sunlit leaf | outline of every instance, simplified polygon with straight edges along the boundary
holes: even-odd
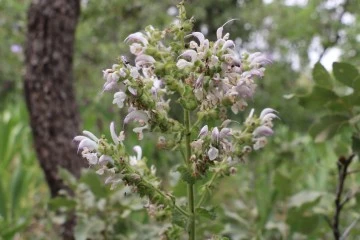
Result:
[[[351,87],[355,90],[360,90],[360,75],[358,69],[354,66],[348,63],[340,62],[335,62],[333,65],[333,71],[334,75],[338,81],[350,87]]]

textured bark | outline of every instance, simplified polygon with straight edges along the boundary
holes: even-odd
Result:
[[[74,38],[77,21],[80,11],[80,0],[33,0],[28,11],[28,27],[25,55],[26,71],[24,85],[27,106],[30,114],[30,119],[36,152],[51,192],[51,196],[56,196],[64,186],[57,173],[59,167],[65,168],[78,177],[81,169],[85,163],[77,154],[76,146],[72,141],[73,137],[79,132],[79,115],[75,101],[72,71]],[[67,239],[71,239],[70,235]]]

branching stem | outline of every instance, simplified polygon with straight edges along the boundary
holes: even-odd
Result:
[[[195,240],[196,227],[195,224],[195,208],[194,204],[195,200],[194,191],[194,184],[188,183],[187,189],[188,201],[188,206],[190,214],[191,214],[189,218],[189,226],[188,228],[189,240]],[[191,160],[190,162],[191,154],[191,145],[190,147],[191,140],[191,136],[190,127],[191,129],[190,122],[190,113],[189,111],[184,109],[184,121],[186,129],[186,133],[185,131],[186,137],[186,159],[188,167],[191,168]]]

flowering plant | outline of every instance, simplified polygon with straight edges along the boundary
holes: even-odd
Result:
[[[184,152],[184,160],[178,170],[181,174],[181,178],[187,183],[187,203],[183,206],[172,194],[161,189],[155,167],[147,165],[140,146],[133,146],[134,155],[129,154],[124,144],[126,133],[118,129],[113,121],[110,125],[111,141],[103,137],[99,138],[88,131],[83,131],[83,135],[74,137],[79,144],[78,149],[98,174],[104,176],[105,182],[113,188],[120,184],[128,185],[142,197],[149,199],[146,207],[151,215],[160,220],[171,219],[179,215],[182,221],[175,221],[162,235],[174,238],[174,234],[184,227],[191,239],[195,239],[197,215],[208,211],[204,204],[215,182],[220,177],[236,173],[236,166],[243,161],[252,150],[257,150],[265,146],[267,142],[266,137],[273,134],[272,120],[277,117],[275,109],[265,108],[257,117],[253,108],[243,124],[230,119],[229,107],[234,115],[246,110],[248,100],[252,98],[255,92],[257,79],[264,76],[265,66],[271,61],[262,53],[240,54],[234,41],[229,39],[229,33],[223,34],[225,24],[216,30],[217,41],[210,41],[200,32],[192,32],[193,18],[187,20],[183,3],[178,4],[179,14],[176,21],[163,31],[149,26],[142,32],[131,33],[124,41],[129,43],[134,62],[122,56],[118,63],[103,72],[105,82],[103,91],[115,93],[113,103],[120,108],[128,108],[122,125],[134,124],[133,132],[137,134],[139,140],[143,140],[145,131],[158,135],[157,149]],[[182,108],[183,122],[170,110],[178,107]],[[200,187],[197,182],[207,179]]]

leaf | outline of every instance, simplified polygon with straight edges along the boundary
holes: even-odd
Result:
[[[20,210],[20,199],[22,194],[23,194],[25,178],[26,178],[27,174],[23,169],[21,165],[16,168],[12,178],[11,181],[11,185],[10,189],[11,195],[11,201],[10,205],[11,213],[12,217],[15,217],[16,210]]]
[[[347,117],[343,115],[328,115],[323,117],[317,122],[312,125],[309,130],[310,135],[313,137],[316,143],[319,143],[331,138],[341,131],[341,129],[347,126],[349,126],[348,117]]]
[[[183,165],[177,168],[179,169],[176,169],[180,172],[181,176],[181,179],[189,184],[194,184],[196,180],[192,175],[191,171],[185,166]]]
[[[68,210],[75,208],[76,204],[76,201],[74,200],[68,199],[64,197],[56,197],[49,200],[48,205],[49,209],[55,211],[60,209],[61,208],[65,208]]]
[[[313,78],[315,82],[318,86],[323,87],[328,89],[332,89],[333,85],[331,76],[323,66],[320,62],[316,63],[313,69],[312,74]]]
[[[297,208],[308,209],[312,207],[317,204],[322,196],[322,193],[313,191],[302,191],[292,196],[289,200],[288,204],[289,208]]]
[[[109,195],[110,191],[109,190],[103,183],[95,172],[91,171],[86,171],[81,177],[80,181],[88,185],[89,187],[96,197],[101,198],[105,198]]]
[[[202,217],[207,218],[211,220],[215,220],[216,218],[216,214],[214,209],[211,209],[209,210],[205,208],[201,207],[200,208],[196,208],[195,210],[196,214]]]
[[[317,110],[319,109],[323,109],[325,105],[332,101],[336,100],[338,97],[335,92],[332,91],[321,87],[315,86],[312,91],[309,95],[299,97],[299,102],[304,108],[309,109]]]
[[[360,76],[359,72],[356,67],[350,64],[342,62],[334,62],[333,65],[333,72],[336,79],[338,81],[348,86],[353,88],[355,90],[360,90]]]
[[[83,240],[90,239],[88,238],[94,234],[94,233],[98,233],[104,231],[106,228],[105,222],[98,218],[93,216],[89,219],[85,221],[84,219],[79,220],[74,230],[74,235],[76,240]]]
[[[5,220],[7,220],[7,202],[5,193],[1,180],[0,183],[0,216]]]

